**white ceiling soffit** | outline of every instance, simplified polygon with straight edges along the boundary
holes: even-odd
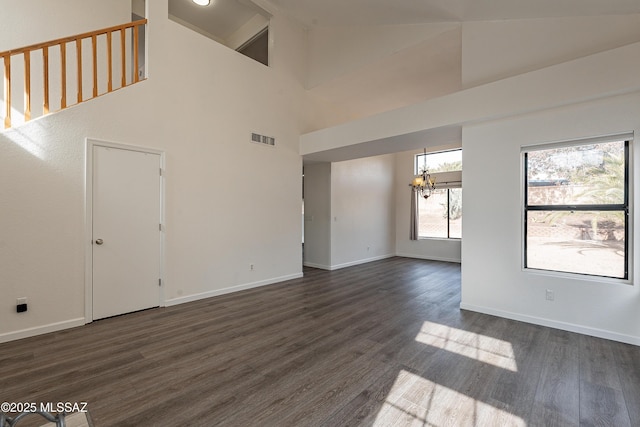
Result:
[[[457,128],[464,124],[499,119],[612,96],[632,93],[640,90],[640,78],[637,72],[640,55],[640,42],[624,46],[490,83],[467,89],[420,103],[301,135],[300,152],[305,160],[321,161],[323,155],[327,152],[327,161],[333,161],[337,158],[328,154],[341,152],[352,154],[349,150],[358,148],[362,157],[377,154],[366,150],[367,146],[377,147],[380,141],[386,141],[390,146],[395,144],[399,135],[422,135],[428,145],[432,141],[445,141],[446,135],[439,135],[439,131]]]
[[[532,0],[526,1],[500,0],[327,0],[270,0],[278,9],[307,26],[390,25],[438,22],[452,22],[515,19],[528,19],[579,16],[614,15],[640,13],[640,1],[636,0]]]
[[[446,149],[461,146],[462,136],[462,127],[457,125],[428,129],[411,133],[366,142],[310,154],[304,155],[303,160],[305,164],[323,162],[334,162],[401,152],[426,148],[431,149]]]

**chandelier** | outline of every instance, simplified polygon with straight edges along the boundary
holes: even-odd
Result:
[[[413,180],[411,184],[412,189],[425,199],[429,198],[431,196],[433,189],[435,191],[436,179],[431,177],[426,166],[426,147],[424,151],[422,173],[416,176]]]

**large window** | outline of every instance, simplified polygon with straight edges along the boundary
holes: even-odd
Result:
[[[436,188],[428,198],[418,197],[417,207],[418,233],[418,238],[462,238],[462,193],[461,182],[462,160],[462,151],[458,149],[442,152],[421,154],[416,156],[415,168],[414,172],[416,175],[422,173],[425,168],[436,181]]]
[[[563,144],[529,147],[524,150],[525,187],[524,198],[524,268],[584,274],[624,279],[628,279],[629,251],[628,239],[629,233],[629,146],[630,136],[614,138],[596,139]]]

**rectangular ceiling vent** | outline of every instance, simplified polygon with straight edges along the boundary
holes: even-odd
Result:
[[[271,146],[275,146],[275,138],[258,134],[256,133],[252,133],[251,137],[251,141],[255,143],[258,143]]]

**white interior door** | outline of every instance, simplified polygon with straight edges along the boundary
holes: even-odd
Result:
[[[158,306],[160,302],[160,290],[159,286],[161,255],[161,204],[160,200],[161,186],[160,177],[161,159],[159,154],[99,146],[93,146],[92,239],[93,320]]]

